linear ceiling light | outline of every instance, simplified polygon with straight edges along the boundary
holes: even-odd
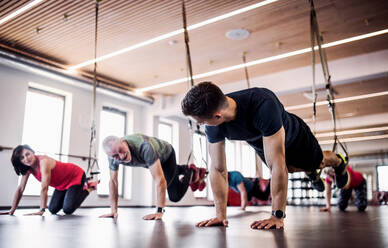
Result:
[[[368,136],[362,137],[358,137],[350,138],[340,139],[341,142],[356,142],[360,141],[375,140],[388,138],[388,134],[386,134],[382,135]],[[319,144],[324,145],[326,145],[333,144],[333,140],[326,140],[324,141],[319,141]]]
[[[388,126],[385,126],[381,127],[370,128],[356,129],[351,130],[337,131],[336,134],[338,135],[348,135],[353,134],[364,133],[373,132],[384,131],[388,130]],[[317,138],[326,137],[333,137],[335,133],[331,132],[326,132],[328,133],[321,133],[315,134],[316,139]]]
[[[36,0],[34,1],[33,1],[19,9],[15,11],[1,19],[0,20],[0,25],[19,15],[31,8],[43,1],[45,0]]]
[[[183,29],[176,30],[139,43],[133,45],[119,50],[94,59],[89,60],[74,66],[69,67],[68,70],[75,70],[94,63],[97,62],[108,59],[115,56],[146,46],[151,44],[174,36],[183,33],[185,29],[181,28]],[[258,8],[270,4],[279,0],[266,0],[231,12],[215,17],[187,27],[187,30],[193,30],[204,26],[210,24],[220,21],[239,14]]]
[[[355,96],[348,97],[335,99],[334,102],[334,103],[338,103],[352,101],[359,100],[376,97],[388,95],[388,91],[383,91],[385,92],[382,92],[367,94]],[[296,110],[301,109],[313,107],[313,104],[311,103],[307,103],[309,104],[304,104],[286,107],[284,108],[288,111]],[[316,107],[317,106],[327,105],[329,103],[326,101],[320,101],[316,103]]]
[[[294,56],[306,53],[311,52],[311,48],[302,49],[286,53],[265,58],[252,61],[244,64],[240,64],[208,72],[200,74],[194,75],[192,79],[198,79],[207,77],[239,69],[246,67],[249,67],[255,65],[261,64]],[[347,43],[368,38],[388,33],[388,29],[384,29],[379,31],[361,35],[340,40],[328,43],[322,45],[323,48],[327,48]],[[178,79],[171,81],[161,83],[148,87],[142,88],[135,90],[138,92],[143,92],[165,87],[180,83],[185,82],[189,79],[186,77],[184,78]],[[319,48],[315,45],[314,50],[316,50]]]

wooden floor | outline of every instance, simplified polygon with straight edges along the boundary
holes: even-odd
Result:
[[[72,216],[51,215],[46,213],[45,217],[35,216],[22,216],[32,211],[28,209],[18,210],[14,216],[0,216],[0,247],[20,248],[47,247],[53,248],[86,247],[156,247],[160,248],[169,247],[242,247],[306,247],[310,248],[323,247],[327,248],[336,247],[365,247],[369,248],[382,247],[388,247],[388,206],[376,207],[368,207],[367,213],[358,213],[355,208],[351,208],[345,213],[338,212],[336,208],[331,214],[325,213],[320,213],[316,207],[294,207],[288,206],[287,211],[286,226],[284,230],[272,230],[266,231],[249,229],[249,224],[256,219],[269,216],[270,207],[248,207],[248,211],[244,212],[232,207],[228,208],[229,220],[229,227],[198,228],[193,225],[198,221],[213,216],[215,208],[209,207],[168,207],[163,221],[145,221],[140,218],[154,210],[149,208],[120,208],[118,220],[96,218],[101,214],[109,212],[106,208],[88,208],[80,209]]]

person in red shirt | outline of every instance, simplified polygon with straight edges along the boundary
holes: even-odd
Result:
[[[361,173],[352,169],[350,166],[347,166],[348,180],[347,184],[340,191],[338,202],[338,206],[341,211],[345,211],[348,206],[348,202],[352,194],[353,188],[355,192],[355,204],[359,211],[361,212],[365,210],[367,206],[367,194],[366,181]],[[335,182],[335,174],[333,168],[326,168],[325,172],[327,176],[326,176],[325,180],[326,186],[326,198],[327,204],[325,208],[320,209],[321,212],[331,212],[331,191],[332,183]]]
[[[80,167],[71,163],[64,163],[55,160],[47,156],[41,156],[35,155],[34,151],[27,145],[18,145],[13,151],[11,161],[17,175],[22,175],[21,181],[15,193],[11,209],[9,211],[0,213],[2,215],[6,214],[13,215],[23,194],[26,185],[31,174],[39,181],[40,181],[42,186],[40,196],[41,197],[40,210],[27,215],[43,215],[47,205],[48,193],[48,185],[56,188],[53,194],[48,209],[54,215],[62,209],[65,214],[72,214],[81,204],[86,198],[92,190],[95,190],[97,186],[97,182],[86,182],[86,176],[84,170]]]

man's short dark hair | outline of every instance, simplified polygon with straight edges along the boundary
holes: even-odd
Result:
[[[218,86],[210,82],[202,82],[192,88],[185,96],[181,103],[182,111],[184,115],[189,116],[195,116],[201,118],[211,118],[214,113],[220,108],[227,104],[226,97]]]

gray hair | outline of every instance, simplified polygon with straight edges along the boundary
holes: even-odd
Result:
[[[116,136],[110,136],[106,137],[103,141],[102,146],[103,144],[103,148],[105,152],[106,153],[111,152],[112,150],[112,145],[115,144],[120,143],[120,138]]]

